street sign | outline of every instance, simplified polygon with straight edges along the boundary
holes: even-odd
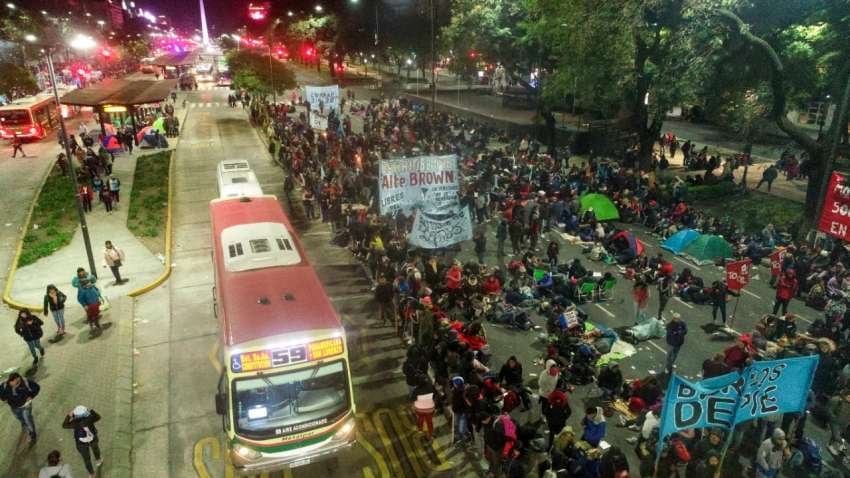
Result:
[[[847,177],[839,173],[833,172],[830,178],[828,186],[823,203],[818,229],[823,232],[828,234],[841,240],[846,240],[850,239],[850,184],[848,184]]]
[[[726,283],[728,288],[732,290],[740,290],[746,287],[749,282],[750,276],[750,272],[752,263],[750,259],[742,260],[728,263],[726,267]]]

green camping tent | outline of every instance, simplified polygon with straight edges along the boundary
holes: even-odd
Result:
[[[580,213],[584,214],[588,209],[592,208],[597,220],[601,221],[616,220],[620,218],[618,210],[611,200],[605,195],[594,193],[582,195],[580,201]]]
[[[713,263],[719,258],[729,258],[733,257],[733,250],[731,245],[721,237],[716,235],[702,235],[688,245],[683,253],[696,263],[700,265]]]

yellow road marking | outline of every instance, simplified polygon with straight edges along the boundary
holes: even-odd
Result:
[[[380,474],[381,478],[390,478],[389,468],[382,454],[378,452],[374,446],[368,441],[360,430],[362,428],[364,432],[375,435],[375,431],[368,417],[362,413],[357,413],[356,415],[358,426],[356,433],[357,442],[361,445],[374,460]],[[369,469],[370,478],[375,476],[367,466],[364,470]],[[364,472],[364,478],[367,478],[365,471]]]
[[[287,468],[283,470],[283,477],[286,478],[291,478],[293,477],[292,470],[291,468]],[[269,474],[267,472],[260,474],[260,478],[268,478]]]
[[[211,477],[204,461],[204,450],[208,445],[210,448],[210,458],[213,460],[220,460],[220,443],[218,439],[214,437],[206,437],[196,442],[194,447],[193,460],[193,464],[199,478],[211,478]]]
[[[375,478],[375,477],[370,467],[363,467],[362,472],[363,478]]]
[[[422,464],[427,468],[435,468],[440,465],[437,463],[433,463],[428,455],[425,451],[424,447],[419,444],[416,439],[418,432],[415,422],[408,413],[408,409],[406,405],[399,405],[397,415],[393,414],[394,425],[397,429],[404,431],[404,436],[411,439],[412,447]]]
[[[415,446],[412,447],[409,439],[412,435],[399,421],[393,412],[387,408],[383,408],[378,410],[374,413],[376,425],[383,426],[381,416],[387,416],[395,429],[399,440],[412,467],[415,476],[425,476],[425,475],[416,456],[416,452],[414,450],[420,448]]]
[[[430,456],[422,448],[421,456],[423,456],[423,463],[438,471],[444,471],[452,468],[452,464],[448,461],[442,452],[442,450],[436,446],[436,440],[432,439],[428,445],[433,451],[437,459],[436,463],[431,460]],[[418,431],[416,424],[409,408],[404,405],[399,405],[399,415],[401,418],[402,422],[407,423],[409,429]],[[420,449],[422,447],[416,447],[418,453]]]
[[[223,367],[219,359],[218,354],[220,345],[218,341],[215,341],[214,345],[208,354],[209,361],[210,361],[214,369],[220,374]]]
[[[377,432],[383,444],[390,461],[390,465],[393,467],[393,476],[404,476],[404,472],[394,449],[391,441],[383,425],[377,412],[373,416],[373,422]]]

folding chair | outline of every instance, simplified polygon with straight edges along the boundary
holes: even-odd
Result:
[[[582,283],[577,293],[577,298],[580,303],[585,302],[588,298],[592,299],[594,297],[595,293],[596,284],[592,281],[587,281]]]
[[[605,281],[600,288],[598,292],[597,299],[599,301],[605,300],[609,299],[614,288],[616,284],[616,279],[612,278]]]

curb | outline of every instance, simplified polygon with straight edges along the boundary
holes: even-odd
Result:
[[[134,290],[129,292],[127,296],[134,298],[139,296],[159,286],[170,276],[172,269],[171,253],[172,239],[172,212],[174,173],[174,161],[175,149],[170,150],[169,163],[168,198],[166,215],[165,242],[165,252],[164,256],[165,262],[165,268],[158,278],[153,281]]]
[[[15,253],[8,272],[2,298],[3,302],[11,308],[16,310],[20,310],[25,308],[36,311],[41,309],[42,305],[34,305],[18,302],[11,297],[11,292],[15,274],[17,270],[20,256],[22,252],[23,240],[31,224],[32,215],[39,196],[49,176],[56,164],[54,161],[47,170],[40,182],[38,189],[38,193],[34,198],[29,207],[24,224],[20,231]]]

